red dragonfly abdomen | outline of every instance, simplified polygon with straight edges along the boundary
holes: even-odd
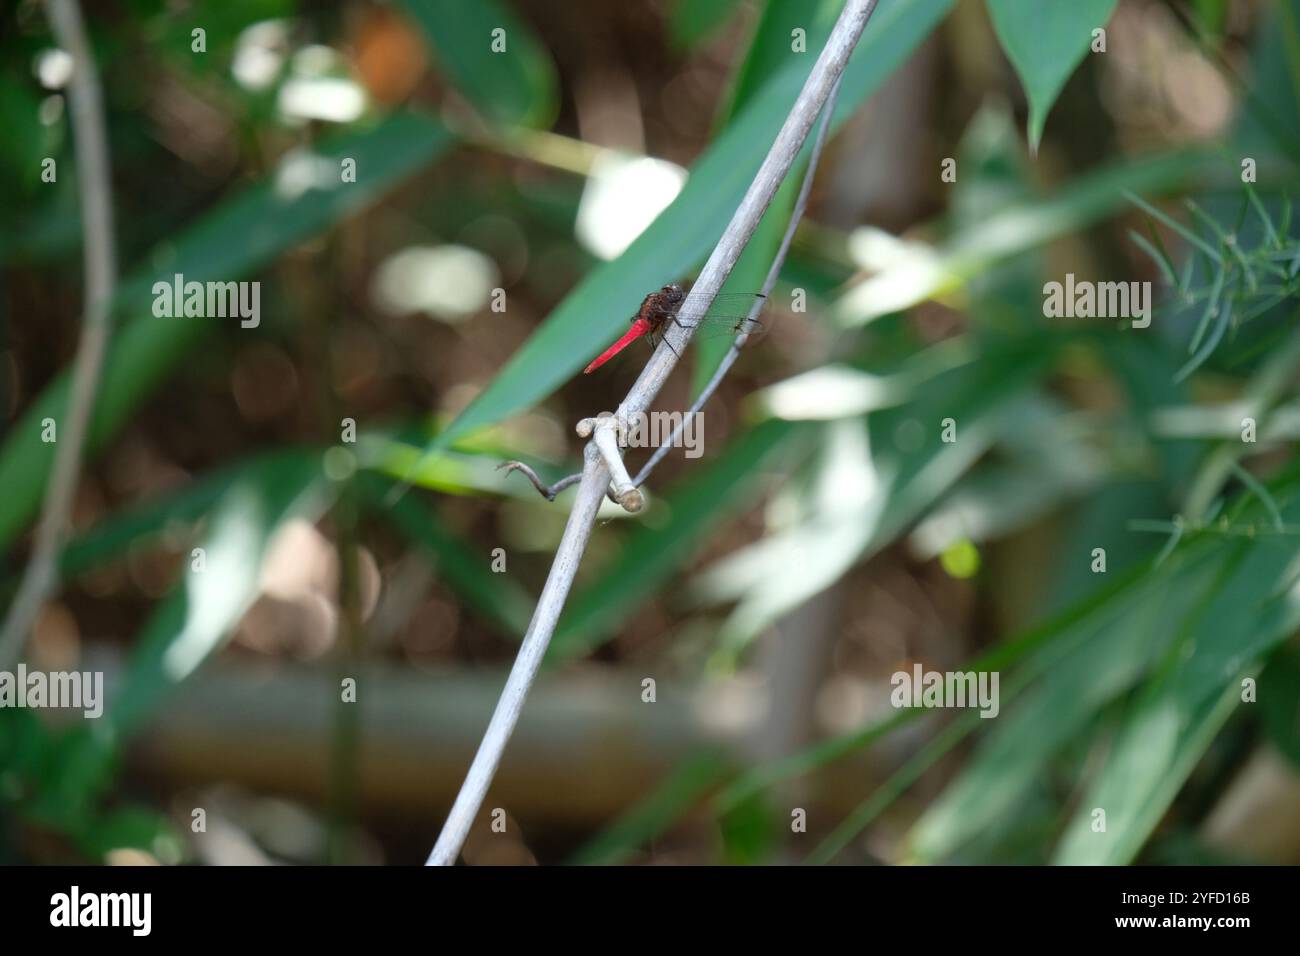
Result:
[[[634,341],[652,331],[654,326],[644,318],[637,318],[626,333],[584,369],[584,374],[591,373],[616,355]]]

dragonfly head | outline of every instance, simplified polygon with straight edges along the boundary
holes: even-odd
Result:
[[[661,290],[665,303],[670,306],[679,306],[685,298],[685,293],[680,285],[674,284],[665,285]]]

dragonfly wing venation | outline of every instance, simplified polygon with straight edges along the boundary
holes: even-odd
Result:
[[[753,311],[756,315],[766,304],[765,298],[756,294],[727,294],[717,296],[704,311],[681,309],[676,313],[679,318],[686,319],[730,318],[734,319],[747,318]]]

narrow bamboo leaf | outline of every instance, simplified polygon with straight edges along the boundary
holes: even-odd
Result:
[[[1145,212],[1162,223],[1180,236],[1186,241],[1197,248],[1216,263],[1222,263],[1222,256],[1214,247],[1201,238],[1198,234],[1137,195],[1126,191],[1126,198]],[[1192,210],[1199,209],[1193,205]]]
[[[725,107],[718,114],[720,126],[730,122],[758,93],[770,78],[793,60],[803,59],[822,48],[842,7],[838,0],[767,0],[761,5],[758,20],[744,55],[739,61],[731,81],[731,87]],[[872,20],[882,12],[877,10]]]
[[[88,440],[90,451],[101,446],[126,421],[134,409],[192,348],[209,336],[225,330],[220,319],[153,316],[149,308],[153,283],[182,273],[187,281],[235,281],[262,267],[286,250],[318,233],[374,201],[397,182],[433,160],[452,142],[450,136],[436,120],[411,114],[397,114],[370,128],[336,137],[316,149],[287,156],[273,176],[218,205],[173,242],[162,245],[150,263],[124,278],[117,299],[117,312],[124,320],[108,354]],[[67,401],[68,377],[65,372],[40,394],[10,430],[0,451],[0,485],[6,492],[0,503],[0,550],[8,547],[38,509],[56,445],[41,440],[43,419],[63,420]],[[357,182],[342,182],[341,160],[356,159]]]
[[[505,634],[520,638],[528,626],[534,601],[517,581],[503,574],[490,571],[491,556],[477,553],[466,543],[445,527],[435,512],[417,496],[405,495],[390,503],[388,499],[396,483],[377,474],[363,473],[357,478],[364,499],[369,505],[368,510],[385,519],[434,559],[438,575],[471,606]]]
[[[955,782],[929,807],[909,836],[910,854],[921,864],[950,858],[983,831],[1013,817],[1029,786],[1044,772],[1047,761],[1093,721],[1099,709],[1135,684],[1172,638],[1167,622],[1183,618],[1195,603],[1195,587],[1207,587],[1214,581],[1214,556],[1202,553],[1194,563],[1166,564],[1158,574],[1148,574],[1138,586],[1123,591],[1082,618],[1069,623],[1042,652],[1024,665],[1037,680],[1010,705],[1005,704],[975,756]]]
[[[1122,732],[1096,780],[1091,782],[1072,821],[1067,826],[1053,862],[1071,865],[1130,864],[1164,814],[1220,726],[1244,700],[1240,678],[1300,624],[1300,585],[1295,580],[1295,545],[1287,540],[1259,538],[1252,542],[1234,542],[1227,547],[1233,556],[1222,565],[1227,570],[1203,607],[1187,620],[1187,631],[1162,670],[1128,715]],[[1290,521],[1300,520],[1300,495],[1293,490],[1283,509]],[[1106,812],[1104,832],[1094,826],[1098,807]],[[1250,512],[1257,515],[1265,510],[1256,506]]]
[[[210,511],[232,485],[267,468],[294,468],[307,459],[317,460],[319,452],[289,448],[237,463],[182,487],[173,493],[149,499],[115,513],[93,528],[68,543],[61,557],[61,572],[65,577],[77,576],[108,561],[123,557],[133,544],[162,532],[171,524],[195,522]]]
[[[401,0],[401,5],[412,15],[425,33],[450,81],[487,117],[499,123],[538,127],[550,126],[558,107],[558,81],[555,68],[545,47],[528,26],[515,15],[509,4],[498,0]]]
[[[1216,708],[1221,696],[1242,670],[1295,626],[1294,551],[1283,537],[1251,545],[1238,540],[1202,536],[1183,543],[1162,563],[1070,625],[1017,671],[1017,678],[1033,682],[1002,714],[964,772],[925,813],[908,839],[917,862],[949,860],[980,833],[1015,817],[1031,786],[1046,773],[1049,760],[1094,724],[1100,711],[1156,673],[1156,682],[1140,698],[1100,781],[1090,786],[1058,857],[1080,863],[1090,855],[1126,863],[1167,805],[1222,713]],[[1093,808],[1106,808],[1109,835],[1091,832]],[[1238,507],[1248,516],[1266,516],[1265,509],[1243,498]],[[1294,487],[1283,514],[1295,514]],[[1179,730],[1169,735],[1170,718]]]
[[[1232,312],[1226,305],[1221,305],[1215,314],[1215,323],[1209,336],[1199,350],[1175,374],[1174,379],[1175,383],[1183,382],[1195,371],[1203,365],[1221,342],[1230,324]]]
[[[966,737],[978,724],[978,715],[966,714],[946,727],[885,781],[840,824],[818,844],[805,862],[814,865],[823,865],[829,862],[914,783],[919,777]]]
[[[1211,170],[1212,157],[1204,151],[1184,150],[1106,166],[1056,188],[1048,197],[1010,201],[969,226],[958,230],[937,247],[919,247],[886,270],[852,284],[834,306],[834,317],[845,327],[857,327],[932,298],[957,292],[972,279],[997,264],[1101,220],[1124,208],[1124,191],[1161,193],[1185,187]]]
[[[335,488],[325,479],[318,458],[312,457],[293,461],[276,460],[250,472],[231,485],[213,511],[205,538],[201,563],[185,562],[180,583],[151,616],[133,649],[121,687],[107,715],[113,735],[121,739],[139,728],[163,699],[223,645],[256,595],[259,570],[273,535],[291,517],[315,520],[326,510]]]
[[[1194,354],[1201,346],[1204,336],[1209,328],[1210,320],[1218,314],[1218,307],[1227,271],[1219,268],[1215,273],[1215,277],[1207,299],[1205,308],[1189,343],[1188,352]]]
[[[1029,140],[1035,151],[1040,142],[1048,113],[1068,79],[1094,43],[1093,31],[1106,26],[1119,0],[1073,0],[1067,3],[1045,3],[1040,0],[987,0],[988,9],[1001,45],[1015,68],[1029,100]]]
[[[726,814],[754,797],[766,788],[811,772],[861,750],[923,713],[920,709],[908,709],[896,713],[861,728],[824,741],[808,749],[776,761],[758,766],[737,777],[714,800],[715,811],[720,815]]]
[[[1266,233],[1268,242],[1277,248],[1282,245],[1282,240],[1272,221],[1271,217],[1261,201],[1254,187],[1249,184],[1245,184],[1246,193],[1253,209],[1256,213]],[[1285,224],[1281,235],[1287,235]],[[1289,196],[1285,199],[1289,204]],[[1289,217],[1284,215],[1284,219]]]
[[[513,459],[513,455],[472,454],[454,450],[443,451],[433,455],[423,454],[419,448],[399,442],[379,438],[365,443],[360,455],[363,466],[412,484],[447,494],[491,494],[532,500],[537,493],[528,483],[500,468],[501,461]],[[542,473],[555,481],[567,472],[550,465],[542,468]]]
[[[674,0],[669,13],[669,32],[674,44],[685,49],[691,49],[705,42],[734,16],[742,0]]]
[[[904,724],[921,717],[926,712],[920,708],[909,708],[819,743],[801,752],[754,768],[737,777],[713,800],[717,813],[725,814],[770,786],[810,773],[866,748]],[[1051,619],[1015,639],[996,646],[963,666],[962,670],[975,672],[1007,669],[1066,634],[1075,623],[1093,613],[1098,607],[1135,586],[1140,576],[1129,571]],[[1006,688],[1005,702],[1019,689],[1013,684]]]
[[[939,375],[917,401],[870,415],[869,441],[860,452],[854,449],[851,428],[862,428],[861,422],[839,422],[823,463],[827,474],[850,469],[861,476],[852,490],[840,489],[800,524],[723,559],[692,582],[692,593],[710,602],[739,601],[718,635],[725,655],[734,655],[764,628],[838,580],[849,568],[891,542],[938,500],[996,439],[1010,419],[1017,398],[1044,370],[1054,353],[1036,341],[992,354],[976,365],[961,367]],[[915,447],[899,448],[897,435],[907,431],[907,421],[922,423]],[[793,555],[802,570],[798,576],[783,573]],[[955,441],[944,441],[945,420],[952,418]]]
[[[1178,278],[1176,270],[1165,252],[1157,247],[1150,241],[1134,230],[1129,230],[1130,239],[1160,268],[1168,283],[1174,287],[1178,287]]]
[[[1267,667],[1259,676],[1259,685],[1263,690],[1259,700],[1264,725],[1272,742],[1290,761],[1293,767],[1300,768],[1300,650],[1285,644],[1273,653]]]
[[[1232,465],[1232,472],[1249,490],[1267,511],[1276,529],[1281,531],[1284,527],[1284,520],[1278,505],[1265,485],[1238,463],[1234,461]]]
[[[667,778],[638,804],[577,851],[567,862],[571,865],[610,866],[625,863],[635,850],[662,834],[725,775],[728,763],[724,755],[716,752],[705,752],[685,759]]]
[[[723,292],[754,293],[761,289],[789,222],[806,162],[800,161],[780,189],[736,265],[724,288]],[[735,337],[716,329],[703,329],[696,335],[692,368],[692,396],[698,396],[717,369],[726,353],[735,342]],[[759,322],[764,324],[764,333],[769,332],[779,304],[772,300],[759,317]],[[753,335],[749,341],[756,347],[760,347],[763,335]]]

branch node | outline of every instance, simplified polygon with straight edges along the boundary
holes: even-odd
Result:
[[[593,441],[610,472],[613,496],[624,509],[632,513],[640,511],[644,505],[644,499],[627,471],[621,452],[621,440],[626,431],[623,420],[609,413],[604,413],[595,420],[592,432]],[[579,423],[579,428],[590,423],[592,419],[585,419]]]

